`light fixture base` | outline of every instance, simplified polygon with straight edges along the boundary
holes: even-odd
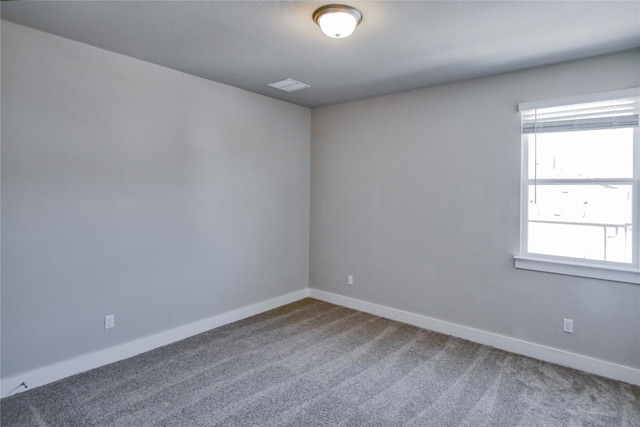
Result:
[[[345,38],[352,34],[355,29],[362,20],[362,13],[358,10],[350,6],[337,4],[329,4],[321,7],[314,11],[312,18],[320,27],[324,34],[333,38]],[[328,22],[331,17],[338,17],[337,20],[343,22]],[[345,22],[345,17],[350,23]]]

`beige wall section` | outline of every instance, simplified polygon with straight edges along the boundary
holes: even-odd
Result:
[[[640,86],[640,51],[627,52],[380,97],[312,110],[311,235],[310,287],[328,291],[636,368],[640,367],[640,286],[515,269],[513,258],[519,247],[520,120],[517,103]],[[562,318],[574,319],[575,332],[571,335],[562,332]],[[346,275],[353,274],[355,285],[346,287]]]
[[[310,110],[2,21],[2,378],[179,326],[308,287]],[[114,313],[116,329],[103,330],[103,316]]]

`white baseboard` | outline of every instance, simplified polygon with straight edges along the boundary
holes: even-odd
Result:
[[[192,336],[281,306],[310,296],[317,299],[394,320],[519,354],[637,385],[640,385],[640,369],[625,366],[586,356],[457,324],[321,290],[307,288],[227,312],[213,317],[102,350],[80,356],[0,380],[0,396],[5,397],[26,390],[19,385],[25,381],[30,389],[43,385],[92,369],[122,360]]]
[[[26,389],[20,385],[24,380],[30,389],[56,381],[66,377],[128,358],[195,335],[278,307],[310,296],[307,288],[243,307],[199,321],[155,334],[92,353],[86,354],[10,377],[1,379],[1,397],[6,397]]]
[[[640,386],[640,369],[633,368],[578,354],[502,335],[425,316],[333,293],[310,288],[309,296],[316,299],[416,326],[500,349],[594,374]]]

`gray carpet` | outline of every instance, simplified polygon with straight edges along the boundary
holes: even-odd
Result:
[[[295,303],[216,329],[153,351],[0,400],[1,426],[401,426],[640,426],[640,393],[637,387],[528,358],[348,309],[306,298]]]

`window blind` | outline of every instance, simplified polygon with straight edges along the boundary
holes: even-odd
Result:
[[[522,130],[524,134],[606,129],[616,128],[635,127],[639,126],[640,95],[618,98],[558,106],[542,106],[531,108],[531,104],[521,104],[520,109],[522,116]]]

